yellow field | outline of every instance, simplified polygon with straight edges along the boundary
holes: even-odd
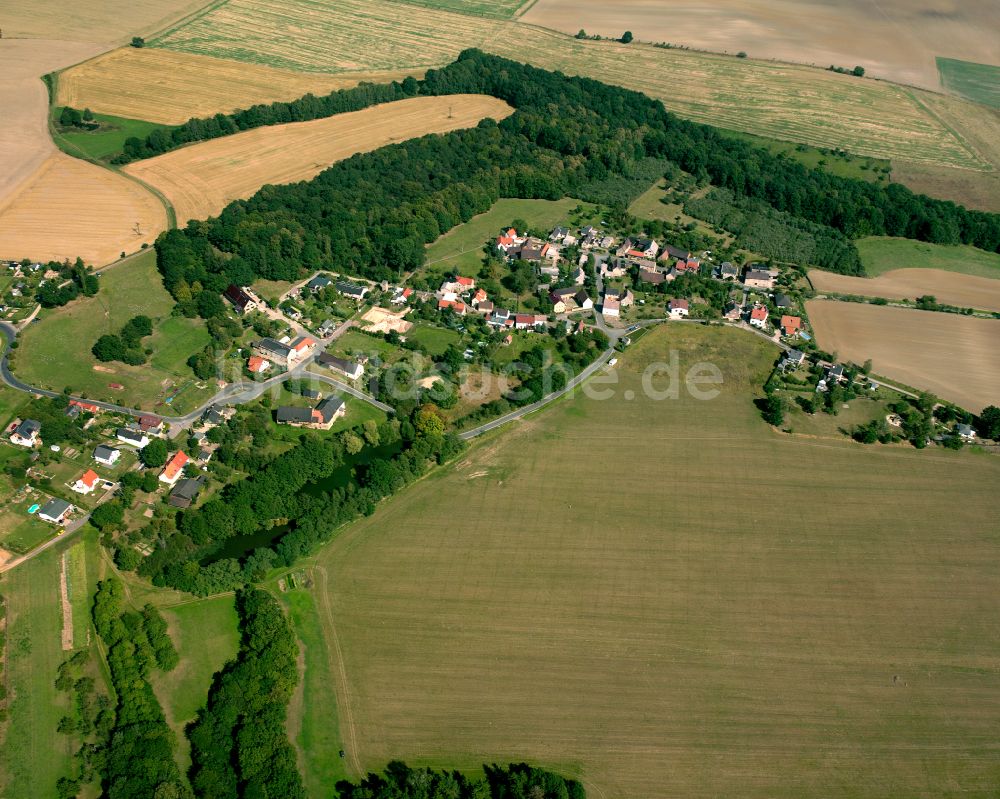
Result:
[[[179,226],[188,220],[215,215],[234,199],[250,197],[264,184],[281,184],[310,179],[336,161],[406,139],[473,126],[486,117],[501,119],[513,112],[510,107],[496,98],[479,95],[458,95],[441,97],[417,97],[313,121],[259,128],[182,148],[151,159],[130,164],[125,171],[156,187],[165,194],[175,208]]]
[[[619,37],[627,28],[644,41],[666,42],[720,52],[746,51],[756,58],[771,58],[822,66],[864,66],[868,74],[910,85],[941,88],[934,56],[943,55],[983,63],[1000,63],[996,33],[1000,28],[1000,6],[993,0],[935,0],[917,5],[910,0],[881,0],[877,5],[868,0],[817,0],[805,4],[794,0],[686,0],[680,8],[671,0],[538,0],[523,16],[524,21],[574,34],[583,27],[590,34]]]
[[[84,3],[68,3],[63,0],[4,0],[0,21],[5,38],[58,39],[83,42],[114,43],[139,35],[147,36],[168,24],[206,5],[206,0],[169,0],[154,3],[129,0],[89,0]]]
[[[1000,320],[981,319],[951,314],[833,301],[814,300],[807,303],[807,311],[815,332],[818,345],[842,359],[861,363],[870,358],[875,372],[917,388],[929,391],[976,413],[989,404],[996,404],[1000,391]]]
[[[925,295],[932,295],[940,302],[959,306],[1000,312],[1000,280],[934,269],[914,268],[891,270],[872,279],[837,274],[819,270],[810,270],[809,277],[817,291],[896,299],[913,299]]]
[[[337,89],[352,87],[363,81],[383,83],[402,78],[409,74],[422,75],[421,70],[353,73],[348,74],[304,73],[159,49],[125,47],[109,52],[60,74],[57,103],[118,116],[169,124],[180,124],[193,117],[229,112],[256,104],[297,99],[307,93],[325,94]]]
[[[578,41],[566,35],[516,21],[504,22],[378,0],[346,0],[321,10],[307,0],[234,0],[166,33],[155,44],[168,49],[305,71],[379,70],[434,66],[448,62],[463,48],[477,46],[508,57],[637,89],[663,100],[668,107],[689,118],[721,126],[821,146],[846,148],[858,154],[975,169],[988,168],[985,160],[902,87],[799,66],[609,42]],[[983,113],[985,109],[965,102],[969,114]]]
[[[56,151],[49,136],[47,127],[48,97],[41,75],[92,56],[100,50],[99,46],[72,42],[1,39],[0,47],[0,106],[3,110],[3,121],[0,125],[0,205]]]
[[[82,257],[88,264],[101,265],[117,258],[121,251],[132,252],[139,249],[142,243],[151,243],[166,226],[166,213],[161,203],[146,189],[121,175],[57,152],[0,208],[0,258],[18,259],[25,257],[43,260]]]

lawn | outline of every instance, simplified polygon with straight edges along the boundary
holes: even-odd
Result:
[[[405,351],[379,337],[368,335],[357,330],[348,330],[332,343],[328,350],[332,354],[342,357],[365,355],[370,358],[377,357],[386,363],[394,362],[403,356]],[[330,374],[329,370],[316,366],[313,371]]]
[[[56,131],[53,137],[57,145],[65,152],[75,157],[82,157],[94,160],[108,160],[122,151],[126,139],[132,137],[144,139],[155,130],[171,131],[171,127],[151,122],[95,113],[93,118],[102,125],[97,131],[74,130]],[[58,120],[62,107],[55,107],[53,111],[53,119]]]
[[[821,441],[774,432],[761,419],[752,401],[779,351],[741,330],[670,324],[646,336],[622,355],[610,400],[577,395],[473,446],[454,466],[412,486],[343,533],[319,555],[345,677],[336,681],[341,733],[352,773],[382,768],[388,760],[469,769],[481,763],[528,760],[580,776],[591,796],[615,799],[671,796],[716,797],[994,796],[999,765],[995,744],[1000,686],[1000,597],[996,590],[999,461],[969,452],[858,444],[845,438]],[[724,378],[716,398],[653,399],[643,388],[643,374],[677,356],[681,375],[696,364],[715,363]],[[330,685],[305,696],[306,706],[330,701]],[[665,380],[654,376],[648,385],[665,390]]]
[[[425,347],[432,356],[438,356],[442,354],[453,344],[457,344],[461,338],[461,334],[456,331],[423,323],[418,323],[407,334],[407,338]]]
[[[936,61],[942,85],[947,89],[975,102],[983,103],[994,108],[1000,108],[1000,66],[970,62],[956,59],[937,57]]]
[[[59,391],[67,387],[87,397],[150,410],[181,390],[182,398],[173,408],[182,410],[199,405],[211,390],[195,386],[193,376],[185,365],[186,358],[208,343],[208,335],[201,323],[169,316],[174,303],[163,287],[156,265],[154,250],[149,251],[101,274],[101,289],[96,296],[77,300],[64,307],[43,311],[38,322],[29,326],[20,337],[12,369],[19,378],[35,386]],[[155,350],[150,363],[142,366],[129,366],[119,363],[99,364],[91,353],[91,347],[102,334],[117,333],[130,318],[140,314],[150,316],[154,321],[154,335],[143,342]]]
[[[1000,254],[987,252],[973,247],[962,245],[951,246],[926,243],[908,239],[884,237],[870,237],[858,240],[857,245],[864,266],[868,276],[875,277],[887,271],[904,268],[926,268],[957,272],[979,277],[1000,278]]]
[[[59,719],[68,711],[65,695],[59,694],[54,687],[57,667],[65,656],[61,646],[62,620],[59,591],[61,547],[54,547],[4,575],[2,592],[7,601],[6,682],[8,693],[8,718],[6,735],[0,746],[0,769],[4,796],[20,799],[49,799],[56,795],[55,781],[68,772],[71,756],[75,746],[71,737],[56,732]]]
[[[516,199],[502,199],[496,202],[491,209],[452,229],[427,247],[426,261],[422,273],[439,277],[449,272],[471,277],[477,276],[483,261],[483,245],[516,219],[522,219],[531,227],[546,231],[568,220],[572,211],[582,202],[571,198],[565,198],[557,201]],[[587,208],[593,208],[588,204],[583,204]]]

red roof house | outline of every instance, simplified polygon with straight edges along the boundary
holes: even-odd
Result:
[[[177,451],[167,462],[163,470],[159,476],[160,480],[171,485],[177,481],[183,472],[183,469],[189,459],[187,455],[182,451]]]
[[[802,324],[801,318],[796,316],[785,315],[781,317],[780,326],[784,335],[789,336],[795,335],[801,330]]]

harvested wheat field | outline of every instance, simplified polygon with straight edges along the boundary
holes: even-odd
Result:
[[[920,5],[909,0],[817,0],[805,4],[796,0],[639,0],[537,0],[522,17],[524,21],[574,34],[581,28],[592,34],[616,37],[631,29],[638,39],[731,53],[746,51],[753,57],[786,60],[825,67],[862,65],[869,74],[901,83],[936,89],[941,88],[934,56],[950,54],[966,60],[1000,63],[997,33],[1000,28],[1000,6],[993,0],[934,0]]]
[[[939,302],[964,307],[1000,312],[1000,279],[980,277],[933,269],[905,268],[887,272],[874,278],[866,278],[843,275],[813,269],[809,273],[810,280],[817,291],[896,299],[913,299],[925,295],[934,296]]]
[[[406,139],[473,126],[486,116],[501,120],[513,111],[504,101],[484,95],[454,95],[441,97],[416,97],[313,121],[264,127],[185,147],[126,167],[125,171],[147,182],[163,192],[174,206],[179,224],[217,214],[232,200],[251,197],[264,184],[282,184],[311,179],[336,161]]]
[[[411,74],[421,77],[421,71],[358,72],[341,74],[296,72],[259,65],[161,49],[124,47],[107,53],[63,72],[58,83],[58,104],[81,108],[88,107],[97,112],[167,124],[180,124],[191,118],[230,112],[257,104],[296,99],[308,93],[319,95],[354,86],[361,82],[383,83],[401,79]]]
[[[138,250],[143,243],[151,244],[157,235],[165,229],[167,220],[163,206],[150,192],[135,182],[111,171],[57,152],[50,157],[28,182],[0,208],[0,258],[58,260],[80,256],[89,264],[101,265],[116,259],[122,251],[131,252]]]
[[[206,5],[206,0],[166,0],[154,3],[131,0],[89,0],[83,3],[68,3],[63,0],[3,0],[0,22],[5,38],[52,39],[105,43],[122,42],[135,35],[147,36],[168,24]]]
[[[1000,764],[995,732],[1000,720],[1000,595],[997,591],[1000,459],[959,452],[855,444],[847,438],[820,442],[774,432],[752,404],[778,355],[777,348],[742,330],[669,324],[646,335],[622,356],[613,398],[602,401],[578,395],[475,445],[456,464],[404,490],[318,552],[315,594],[336,680],[336,718],[330,719],[327,683],[304,698],[307,720],[338,722],[351,773],[380,769],[391,758],[452,769],[513,760],[546,765],[583,779],[589,799],[789,799],[857,797],[992,797]],[[653,399],[641,388],[643,370],[676,354],[684,371],[699,362],[716,363],[724,378],[716,399]]]
[[[806,309],[815,332],[818,346],[842,359],[861,363],[870,358],[875,372],[922,390],[927,390],[976,414],[985,406],[996,403],[1000,393],[1000,320],[975,318],[952,314],[825,300],[814,300],[806,303]]]
[[[48,133],[48,96],[41,75],[92,56],[102,49],[97,45],[77,42],[0,39],[0,108],[4,109],[0,128],[0,207],[22,182],[30,178],[56,149]]]
[[[636,89],[664,101],[667,107],[686,117],[723,127],[825,147],[842,147],[856,154],[985,170],[989,162],[916,100],[910,90],[883,82],[864,80],[803,66],[610,42],[579,41],[565,34],[516,21],[506,22],[382,0],[342,0],[334,6],[318,6],[308,0],[232,0],[163,34],[154,44],[163,48],[302,71],[389,70],[444,65],[463,49],[474,46],[511,58]]]

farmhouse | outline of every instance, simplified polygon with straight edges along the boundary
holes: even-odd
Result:
[[[95,448],[93,459],[103,465],[110,467],[115,465],[121,454],[119,450],[105,445],[101,445]]]
[[[744,276],[744,285],[751,288],[771,289],[774,285],[774,279],[769,272],[757,269],[748,269]]]
[[[88,469],[84,474],[79,477],[70,487],[72,491],[80,494],[87,495],[93,491],[100,479],[97,473],[92,470]]]
[[[363,365],[359,362],[337,357],[324,352],[317,356],[316,363],[341,374],[353,380],[359,379],[363,375],[364,369]]]
[[[163,470],[159,476],[159,480],[171,486],[175,484],[183,474],[183,470],[189,459],[187,455],[182,451],[177,451],[167,462]]]
[[[34,447],[39,440],[39,436],[41,425],[39,421],[28,419],[20,422],[16,427],[10,437],[10,441],[16,445],[29,448]]]
[[[288,367],[300,361],[307,356],[315,346],[316,342],[312,339],[307,337],[299,337],[289,344],[284,343],[268,338],[262,339],[253,345],[254,352],[263,359],[281,366]]]
[[[634,239],[630,237],[625,239],[621,247],[616,251],[616,255],[634,258],[655,258],[659,250],[659,245],[654,240],[641,238]]]
[[[119,428],[115,434],[118,440],[142,450],[151,441],[146,435],[139,431],[129,428]]]
[[[751,311],[749,321],[751,325],[763,330],[766,326],[768,315],[768,311],[766,307],[757,304]]]
[[[61,499],[53,498],[42,507],[38,512],[38,516],[43,520],[53,524],[60,525],[64,524],[67,517],[74,509],[73,505]]]
[[[691,256],[691,252],[689,250],[676,247],[669,244],[664,244],[663,251],[660,257],[660,261],[686,260]]]
[[[668,307],[671,317],[678,318],[687,317],[689,314],[689,303],[687,299],[675,298],[670,301]]]
[[[780,325],[783,335],[788,336],[793,336],[799,333],[802,325],[801,318],[796,316],[783,315],[780,321]]]
[[[245,288],[230,284],[223,294],[224,298],[230,302],[238,313],[243,314],[248,313],[254,310],[258,307],[257,303]]]
[[[651,285],[659,285],[667,281],[667,275],[659,271],[653,271],[645,269],[640,269],[638,273],[638,282]]]
[[[174,507],[183,508],[188,508],[196,499],[204,483],[204,479],[200,477],[198,478],[186,478],[180,481],[177,485],[171,492],[168,499],[168,503]]]
[[[314,408],[307,408],[291,406],[282,406],[277,409],[276,418],[278,423],[299,427],[307,427],[313,429],[329,430],[335,420],[346,414],[346,406],[343,400],[338,397],[330,396],[323,400]]]
[[[353,284],[348,282],[338,281],[336,284],[336,289],[339,293],[356,301],[361,301],[369,291],[369,287]]]

